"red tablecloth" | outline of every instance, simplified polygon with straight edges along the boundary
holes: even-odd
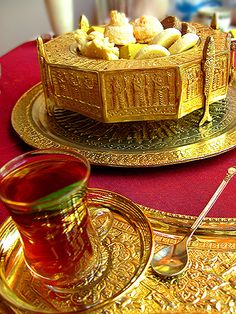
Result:
[[[169,212],[191,215],[197,215],[208,201],[222,180],[226,173],[228,167],[236,165],[236,151],[235,149],[215,157],[184,164],[161,167],[134,169],[103,167],[98,167],[92,166],[92,170],[89,185],[91,187],[97,187],[114,191],[123,195],[140,204],[153,208]],[[35,42],[28,42],[9,52],[0,59],[2,75],[0,83],[0,139],[1,143],[0,150],[0,167],[12,158],[22,153],[32,149],[23,142],[14,131],[10,121],[12,108],[23,93],[40,81],[39,67]],[[236,217],[236,176],[228,186],[209,214],[212,217]],[[5,210],[1,206],[0,213],[0,222],[6,218],[7,214]]]

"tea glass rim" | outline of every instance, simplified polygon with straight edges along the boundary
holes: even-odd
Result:
[[[23,161],[27,157],[31,157],[43,155],[68,155],[76,158],[77,159],[82,161],[86,167],[86,173],[84,177],[77,186],[62,194],[58,197],[48,200],[38,200],[31,202],[24,202],[14,201],[6,197],[0,193],[0,200],[9,206],[14,206],[14,211],[21,215],[26,213],[23,211],[17,211],[16,207],[20,209],[20,208],[28,206],[43,206],[48,205],[52,206],[63,200],[63,199],[72,195],[77,190],[87,182],[90,175],[91,169],[90,163],[86,157],[79,152],[75,151],[75,150],[63,148],[64,149],[50,148],[46,149],[36,149],[19,155],[10,160],[6,163],[0,168],[0,181],[7,175],[15,170],[20,166],[29,162],[28,160]]]

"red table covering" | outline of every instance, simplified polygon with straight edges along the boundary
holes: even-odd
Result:
[[[226,153],[210,158],[189,163],[161,167],[145,168],[117,168],[92,166],[89,187],[95,187],[114,191],[127,197],[133,201],[146,206],[167,212],[191,215],[198,215],[202,209],[206,204],[224,177],[228,168],[232,166],[236,165],[236,150],[234,149]],[[0,82],[0,139],[1,143],[0,148],[0,167],[14,157],[32,149],[23,142],[14,131],[11,125],[11,111],[17,101],[24,92],[40,81],[40,74],[36,46],[35,41],[25,43],[14,49],[0,58],[2,76]],[[236,176],[229,184],[208,215],[211,217],[236,217]],[[0,213],[0,223],[7,217],[7,213],[1,204]]]

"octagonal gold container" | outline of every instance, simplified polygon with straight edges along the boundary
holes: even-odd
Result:
[[[73,33],[67,33],[45,43],[38,39],[38,47],[41,70],[41,76],[48,114],[52,114],[54,106],[74,111],[96,120],[107,123],[131,121],[154,120],[178,119],[198,109],[203,108],[206,102],[207,95],[208,105],[226,97],[230,72],[230,40],[227,34],[215,29],[195,23],[200,40],[194,48],[179,54],[154,59],[140,60],[128,60],[122,59],[111,61],[92,59],[82,56],[77,51]],[[206,41],[211,36],[214,40],[214,65],[210,59],[205,61],[203,52]],[[206,61],[214,68],[210,78],[204,65]],[[208,96],[204,91],[206,83],[212,80]]]

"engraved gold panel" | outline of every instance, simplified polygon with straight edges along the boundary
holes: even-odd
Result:
[[[130,121],[131,111],[132,113],[133,120],[149,120],[150,115],[155,119],[156,117],[164,119],[172,117],[175,120],[178,116],[178,107],[176,101],[175,102],[178,93],[175,83],[177,79],[178,73],[176,69],[172,68],[164,73],[160,70],[149,69],[145,70],[129,71],[125,75],[121,72],[116,71],[108,73],[104,73],[102,76],[102,81],[104,85],[102,89],[104,98],[106,105],[106,116],[109,121],[117,120],[122,121]]]
[[[82,56],[77,52],[73,33],[64,34],[44,44],[40,38],[38,42],[38,47],[42,82],[46,99],[46,108],[50,115],[54,106],[74,111],[99,121],[106,123],[133,121],[168,120],[178,119],[205,105],[204,92],[204,81],[208,72],[203,67],[203,52],[208,36],[212,36],[215,43],[214,53],[216,64],[211,65],[214,76],[213,88],[210,92],[208,103],[212,103],[225,97],[227,93],[230,70],[230,46],[227,34],[206,26],[196,25],[201,40],[197,46],[183,53],[161,58],[142,60],[128,60],[122,59],[110,61],[89,58]]]
[[[60,67],[56,66],[50,66],[51,80],[54,87],[54,93],[55,97],[53,99],[56,101],[55,106],[66,108],[75,111],[78,106],[84,114],[96,118],[102,119],[102,100],[100,95],[99,86],[99,80],[98,73],[94,72],[77,71],[74,69],[69,69],[65,70]],[[80,97],[74,97],[74,95],[80,95]]]

